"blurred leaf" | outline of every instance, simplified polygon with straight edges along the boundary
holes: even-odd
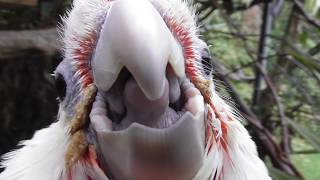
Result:
[[[308,33],[305,31],[303,31],[299,36],[300,43],[305,45],[307,42],[308,37]]]
[[[282,171],[272,167],[268,167],[270,175],[273,178],[271,179],[278,180],[301,180],[300,178],[290,175]]]
[[[309,37],[309,33],[306,31],[302,31],[304,32],[300,33],[299,38],[301,44],[306,47],[311,47],[309,48],[316,46],[316,43]]]
[[[304,65],[304,66],[310,70],[314,70],[318,72],[320,72],[320,65],[313,57],[306,53],[302,52],[296,48],[292,46],[291,45],[291,49],[286,52],[293,57],[299,62]]]
[[[320,2],[317,0],[306,0],[305,3],[304,7],[306,10],[308,12],[313,15],[315,15],[319,9],[320,5]]]
[[[307,141],[318,151],[320,152],[320,143],[319,136],[313,132],[311,130],[304,127],[300,125],[292,120],[288,118],[286,118],[287,121],[291,126],[293,128]]]

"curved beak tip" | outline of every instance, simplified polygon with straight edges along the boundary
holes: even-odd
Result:
[[[148,98],[153,99],[157,99],[163,94],[166,69],[169,62],[178,76],[184,76],[184,62],[181,48],[173,36],[157,10],[153,6],[150,1],[144,0],[130,1],[132,0],[121,0],[114,2],[109,11],[101,31],[100,35],[92,62],[93,75],[98,88],[102,90],[107,91],[117,79],[118,75],[123,67],[128,69]]]

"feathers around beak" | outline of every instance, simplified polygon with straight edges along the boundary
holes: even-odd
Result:
[[[240,118],[234,112],[218,95],[214,88],[211,79],[204,75],[199,68],[201,64],[201,47],[199,41],[194,13],[188,4],[181,0],[149,0],[158,11],[161,16],[176,39],[180,43],[184,55],[186,75],[200,91],[204,98],[208,109],[206,124],[206,152],[203,165],[193,179],[194,180],[220,179],[225,180],[252,180],[256,179],[267,180],[271,179],[263,162],[258,157],[255,145],[248,133],[239,120]],[[95,160],[93,150],[88,147],[86,153],[79,153],[79,161],[75,161],[73,165],[69,170],[66,165],[65,157],[68,152],[73,156],[74,151],[70,150],[70,146],[72,146],[72,135],[77,133],[70,133],[70,127],[74,127],[70,122],[65,110],[61,105],[58,116],[58,121],[47,128],[37,131],[32,139],[21,143],[24,147],[5,155],[2,164],[6,169],[0,176],[0,180],[8,180],[15,179],[19,180],[64,179],[86,179],[89,177],[95,179],[108,179],[100,169]],[[73,93],[79,93],[81,100],[85,95],[85,89],[93,85],[94,87],[90,66],[90,60],[99,36],[99,32],[107,14],[109,9],[112,6],[113,0],[75,0],[73,8],[64,21],[65,26],[63,30],[64,52],[65,60],[70,62],[74,76],[77,80],[78,91]],[[76,127],[77,131],[81,130],[82,126]]]

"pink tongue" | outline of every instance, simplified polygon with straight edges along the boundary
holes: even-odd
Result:
[[[127,111],[127,115],[126,116],[121,123],[124,127],[128,127],[131,123],[136,122],[147,126],[154,127],[167,127],[171,125],[174,119],[177,119],[177,113],[169,107],[169,85],[166,79],[165,85],[165,89],[163,95],[159,99],[151,100],[146,97],[142,90],[134,79],[130,78],[126,83],[124,90],[124,103],[126,107]]]

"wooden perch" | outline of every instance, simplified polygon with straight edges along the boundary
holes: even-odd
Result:
[[[43,51],[45,54],[50,55],[57,53],[61,47],[61,43],[59,40],[57,29],[53,28],[52,29],[40,30],[36,30],[14,31],[0,31],[0,59],[2,58],[6,58],[11,57],[13,56],[20,51],[31,49],[35,49]]]
[[[20,5],[32,6],[36,6],[38,4],[38,0],[0,0],[0,3],[5,4]]]

